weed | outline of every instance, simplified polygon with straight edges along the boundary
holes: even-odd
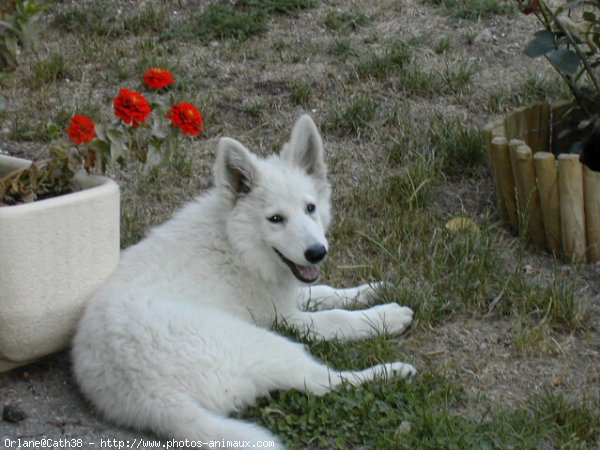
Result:
[[[428,3],[439,6],[443,6],[451,15],[457,18],[471,20],[476,20],[480,18],[486,18],[498,15],[510,15],[516,13],[516,8],[514,2],[503,0],[424,0]]]
[[[113,7],[100,0],[93,0],[66,10],[57,12],[54,17],[53,22],[54,26],[58,29],[79,34],[88,34],[98,36],[107,36],[115,33],[115,26],[112,22],[114,21],[116,14]]]
[[[399,72],[403,68],[410,62],[412,55],[412,49],[407,45],[399,41],[392,43],[383,54],[378,54],[372,53],[363,58],[356,67],[357,76],[362,79],[370,77],[375,78],[384,78],[395,72]]]
[[[515,88],[501,88],[489,94],[488,107],[491,111],[498,112],[504,112],[519,105],[524,105],[533,103],[537,101],[551,101],[560,98],[569,98],[569,93],[563,90],[557,88],[556,80],[535,74],[531,74],[520,85]]]
[[[447,37],[443,37],[435,44],[434,48],[434,52],[437,54],[442,54],[449,50],[451,47],[451,40]]]
[[[210,4],[201,15],[193,17],[187,27],[187,33],[192,35],[203,42],[207,42],[217,39],[221,40],[231,38],[243,41],[248,39],[253,36],[266,32],[268,15],[263,11],[254,9],[238,11],[228,7],[217,4]]]
[[[63,54],[59,52],[55,52],[43,60],[39,61],[33,65],[33,75],[30,81],[31,88],[38,88],[45,84],[51,83],[73,77],[73,73],[66,59]]]
[[[361,27],[368,25],[371,21],[367,16],[361,13],[351,12],[343,12],[331,11],[326,16],[324,20],[324,25],[330,30],[334,32],[343,33],[356,30]]]
[[[269,15],[279,14],[295,16],[302,10],[314,7],[318,1],[314,0],[238,0],[236,3],[236,8],[244,8],[260,10]]]
[[[123,28],[124,32],[136,35],[141,35],[149,33],[158,34],[170,29],[171,25],[171,15],[169,9],[163,5],[156,6],[150,3],[140,8],[136,8],[134,12],[124,17],[123,22]]]
[[[470,46],[474,44],[478,34],[476,31],[468,31],[464,33],[464,40],[466,44]]]
[[[306,106],[309,102],[312,96],[312,86],[308,83],[304,81],[300,80],[296,80],[289,83],[290,96],[290,100],[295,104],[303,106]]]
[[[338,39],[334,41],[331,49],[332,53],[340,58],[344,63],[349,57],[357,55],[357,52],[350,41],[345,39]]]
[[[449,120],[439,115],[434,117],[430,125],[431,141],[443,160],[442,167],[443,172],[450,176],[468,175],[475,169],[483,164],[485,160],[483,140],[479,131],[472,127],[464,124],[458,120]]]
[[[362,95],[356,97],[344,108],[333,112],[325,124],[325,129],[335,130],[340,134],[351,134],[358,135],[366,129],[376,116],[378,108],[377,104],[369,97]]]
[[[368,383],[358,387],[345,386],[322,397],[292,391],[275,393],[269,400],[264,400],[256,407],[237,416],[258,421],[279,435],[293,448],[312,446],[340,449],[355,448],[407,449],[418,448],[562,448],[575,446],[581,448],[599,443],[600,433],[595,425],[600,418],[597,408],[591,403],[571,403],[560,396],[548,392],[530,397],[524,407],[513,410],[494,408],[474,417],[464,414],[456,414],[451,411],[467,401],[465,394],[458,386],[456,373],[450,369],[445,371],[428,371],[418,376],[410,383],[395,379]]]
[[[573,280],[566,276],[555,271],[552,283],[547,286],[538,286],[529,281],[520,273],[514,276],[507,289],[509,303],[505,307],[510,307],[511,313],[522,320],[531,323],[547,324],[552,330],[563,331],[569,331],[580,330],[584,328],[587,320],[587,314],[580,302],[576,301]]]
[[[441,78],[441,84],[445,88],[442,90],[446,93],[456,93],[461,91],[468,86],[477,71],[476,67],[469,63],[461,62],[455,65],[447,65],[439,75]]]
[[[250,103],[244,107],[244,111],[250,116],[254,118],[259,118],[263,115],[265,108],[263,103],[259,101],[255,101]]]

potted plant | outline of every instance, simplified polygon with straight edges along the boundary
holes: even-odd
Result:
[[[119,189],[116,183],[103,175],[108,165],[115,162],[122,165],[132,159],[142,162],[147,170],[157,165],[178,147],[181,134],[196,136],[202,132],[203,119],[199,110],[190,103],[177,103],[167,110],[162,100],[174,79],[171,73],[161,68],[153,68],[144,73],[144,84],[157,93],[152,103],[140,92],[122,88],[113,102],[115,120],[107,126],[98,125],[88,116],[76,115],[71,119],[66,138],[56,140],[51,146],[48,157],[38,161],[29,161],[0,155],[0,294],[0,372],[26,363],[65,348],[69,342],[87,298],[95,288],[107,278],[117,265],[119,257]]]
[[[516,110],[501,120],[488,124],[485,129],[489,157],[493,173],[500,220],[514,231],[524,234],[537,246],[548,250],[568,261],[579,262],[600,261],[600,153],[600,84],[599,77],[600,57],[600,2],[596,0],[576,0],[553,9],[544,0],[518,0],[521,11],[536,16],[543,27],[525,47],[525,54],[533,58],[544,57],[560,75],[572,94],[574,100],[552,104],[543,102]]]

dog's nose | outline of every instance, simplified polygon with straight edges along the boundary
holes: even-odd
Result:
[[[310,247],[306,250],[304,255],[307,261],[311,263],[315,264],[323,260],[327,254],[327,250],[322,244],[317,244]]]

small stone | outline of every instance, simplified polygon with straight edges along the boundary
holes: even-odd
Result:
[[[402,421],[398,428],[397,427],[396,433],[400,435],[410,433],[410,432],[412,428],[411,423],[408,421]]]
[[[11,423],[15,423],[19,422],[23,420],[27,417],[23,410],[17,406],[11,405],[5,405],[2,412],[2,417],[3,421],[9,422]]]

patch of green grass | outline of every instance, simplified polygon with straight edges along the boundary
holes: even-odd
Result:
[[[127,15],[123,18],[123,28],[124,32],[135,35],[154,34],[160,34],[171,28],[171,16],[169,8],[165,5],[160,5],[156,6],[151,2],[139,8],[135,8],[133,12]]]
[[[470,46],[474,44],[478,34],[476,31],[466,31],[463,36],[465,43]]]
[[[476,67],[469,63],[462,62],[452,65],[447,65],[440,73],[441,83],[445,87],[444,91],[447,93],[456,93],[461,91],[468,87],[477,71]]]
[[[517,10],[514,3],[507,0],[425,0],[426,3],[444,7],[453,17],[470,20],[476,20],[480,18],[488,18],[497,15],[509,15],[514,14]]]
[[[348,134],[359,135],[365,130],[376,117],[378,109],[378,105],[369,97],[364,95],[360,95],[352,99],[348,105],[338,110],[332,112],[324,125],[326,130],[336,131],[340,135]]]
[[[459,63],[452,65],[447,65],[443,70],[435,70],[425,71],[415,64],[408,65],[400,74],[400,85],[406,93],[422,96],[447,95],[461,93],[469,87],[473,77],[476,73],[476,69],[473,65],[466,63]]]
[[[536,74],[532,74],[525,79],[521,85],[514,88],[502,87],[490,93],[487,105],[490,110],[494,112],[506,112],[518,106],[527,105],[539,101],[551,101],[560,98],[569,98],[570,94],[562,85],[558,85],[556,79],[547,78]]]
[[[98,0],[83,3],[76,3],[72,6],[56,13],[53,19],[53,25],[58,29],[82,35],[109,38],[115,38],[126,35],[143,35],[148,34],[159,35],[168,34],[171,27],[171,16],[168,7],[164,5],[155,5],[151,3],[126,13],[121,13],[113,4]]]
[[[306,82],[302,80],[295,80],[289,83],[290,99],[294,105],[306,106],[309,102],[312,97],[312,88],[311,84]]]
[[[275,14],[295,16],[302,10],[311,8],[317,5],[317,0],[238,0],[236,3],[236,8],[249,8],[263,11],[269,15],[275,15]]]
[[[403,166],[401,170],[391,175],[388,182],[384,187],[382,194],[386,200],[403,206],[410,210],[417,208],[423,208],[427,206],[431,197],[432,191],[432,187],[437,184],[438,172],[438,165],[434,154],[423,154],[415,156]]]
[[[32,70],[32,76],[29,83],[32,88],[39,88],[43,85],[56,82],[62,80],[73,77],[73,72],[69,64],[64,55],[60,52],[54,52],[45,59],[39,61],[34,64]]]
[[[351,56],[356,56],[358,53],[350,41],[346,39],[338,39],[333,42],[331,48],[331,52],[338,57],[344,62]]]
[[[61,30],[84,35],[88,34],[99,36],[107,36],[111,34],[115,35],[115,22],[116,12],[113,6],[101,0],[94,0],[90,2],[76,4],[71,8],[57,12],[54,16],[53,23],[54,27]]]
[[[472,415],[456,413],[456,409],[465,407],[468,400],[461,388],[454,370],[443,371],[427,371],[416,376],[411,383],[396,379],[371,382],[358,387],[344,386],[322,397],[295,391],[277,392],[257,406],[241,413],[238,417],[257,421],[279,435],[291,449],[307,447],[342,449],[354,448],[399,449],[430,448],[435,449],[458,448],[585,448],[599,444],[600,432],[595,425],[600,418],[600,409],[591,402],[580,403],[570,402],[560,395],[549,391],[530,397],[525,405],[511,409],[494,407]],[[356,350],[357,355],[365,350]]]
[[[485,163],[485,155],[483,139],[479,130],[458,120],[449,120],[439,115],[434,117],[430,125],[431,141],[434,147],[436,148],[442,159],[442,171],[449,176],[469,175],[472,171]]]
[[[390,44],[388,48],[382,54],[372,53],[365,56],[357,65],[355,69],[358,77],[361,79],[368,78],[376,78],[380,79],[388,76],[393,73],[398,73],[411,61],[412,55],[412,48],[400,41],[397,41]]]
[[[434,52],[439,55],[444,53],[450,49],[451,47],[451,41],[448,37],[444,37],[440,39],[439,39],[435,45],[434,48]]]
[[[325,16],[324,25],[331,31],[339,33],[344,33],[357,30],[359,28],[370,24],[371,20],[365,14],[354,12],[347,12],[331,11]]]
[[[259,35],[267,31],[267,24],[268,16],[265,11],[250,9],[251,10],[238,10],[218,4],[212,4],[207,7],[203,13],[192,18],[185,28],[184,34],[189,34],[203,42],[209,42],[216,39],[236,39],[241,41],[246,40],[253,36]]]
[[[254,118],[260,118],[264,114],[265,108],[264,104],[259,101],[255,101],[250,103],[244,107],[244,112],[245,112],[250,116]]]
[[[401,86],[404,92],[408,94],[412,94],[422,96],[428,96],[442,93],[445,88],[441,83],[440,77],[434,72],[422,70],[419,66],[411,65],[404,70],[401,75]]]
[[[514,276],[511,283],[507,285],[507,297],[513,300],[503,305],[505,310],[510,308],[512,314],[520,317],[522,322],[547,325],[551,330],[572,332],[585,328],[588,316],[586,311],[576,297],[574,281],[568,277],[559,273],[555,273],[551,284],[544,286],[538,286],[521,275]]]

